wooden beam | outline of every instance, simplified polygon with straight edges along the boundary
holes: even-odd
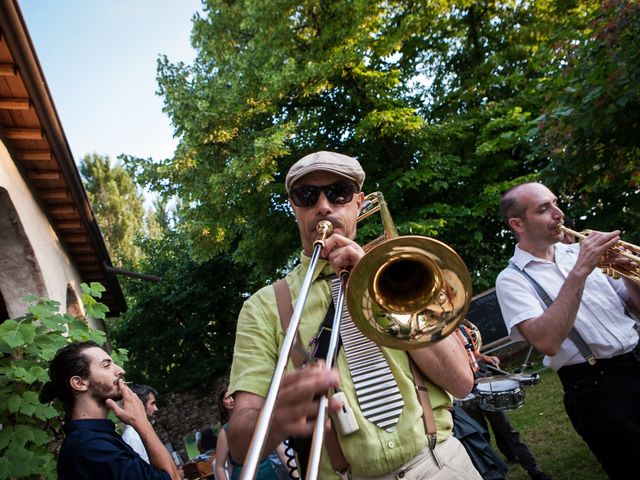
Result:
[[[4,134],[6,138],[14,140],[43,140],[43,133],[41,129],[37,128],[8,128],[4,130]]]
[[[60,171],[55,170],[38,171],[32,170],[27,172],[27,176],[32,180],[60,180],[61,176]]]
[[[55,225],[58,229],[63,230],[79,230],[83,229],[83,225],[81,221],[77,220],[63,220],[55,222]]]
[[[29,110],[31,107],[30,100],[27,98],[14,98],[0,97],[0,109],[11,110]]]
[[[69,190],[65,189],[50,189],[46,190],[39,191],[39,196],[44,200],[64,200],[70,198],[70,194]]]
[[[72,214],[76,212],[75,206],[71,205],[61,205],[59,206],[53,206],[48,208],[49,213],[52,215],[61,215]]]
[[[93,263],[91,264],[81,264],[80,269],[84,272],[102,272],[102,266],[98,263]]]
[[[8,63],[0,63],[0,76],[13,76],[17,75],[17,68],[14,64]]]
[[[77,262],[81,265],[85,265],[92,264],[98,262],[97,257],[94,255],[78,255],[74,257]]]
[[[52,152],[49,150],[26,150],[18,153],[17,155],[19,160],[26,161],[53,161],[54,159]]]
[[[87,254],[94,253],[92,246],[88,245],[70,245],[69,250],[74,254],[80,254],[82,253]]]
[[[85,243],[89,242],[87,236],[82,234],[78,235],[74,235],[63,235],[63,239],[67,242],[71,244],[79,244]]]

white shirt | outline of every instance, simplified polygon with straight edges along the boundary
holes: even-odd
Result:
[[[574,326],[576,330],[588,345],[596,358],[608,358],[631,351],[638,342],[638,335],[634,329],[635,321],[625,313],[624,301],[628,300],[629,294],[622,280],[614,280],[596,268],[587,278]],[[512,340],[524,342],[524,338],[515,326],[524,321],[542,315],[546,306],[526,277],[512,268],[507,268],[498,275],[496,282],[496,293],[507,329]],[[516,246],[514,256],[509,260],[520,269],[524,269],[542,287],[552,300],[556,298],[570,271],[576,262],[579,251],[579,244],[569,245],[558,242],[555,246],[555,262],[538,258]],[[585,360],[572,340],[567,337],[561,345],[559,352],[553,356],[545,356],[543,363],[556,371],[563,366],[581,363]]]
[[[123,441],[129,445],[145,462],[150,463],[149,458],[141,438],[136,430],[132,427],[128,425],[125,425],[122,436]]]

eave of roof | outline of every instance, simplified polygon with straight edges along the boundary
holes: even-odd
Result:
[[[110,258],[64,132],[20,9],[16,0],[0,0],[0,136],[49,219],[65,249],[77,268],[83,282],[101,282],[106,289],[101,300],[110,309],[109,316],[115,316],[126,310],[126,302],[117,277],[107,269],[112,266]]]

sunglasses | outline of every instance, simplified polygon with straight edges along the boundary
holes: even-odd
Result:
[[[305,185],[301,185],[292,189],[290,195],[293,202],[297,207],[313,207],[317,202],[322,191],[330,203],[340,205],[348,203],[352,201],[354,193],[358,191],[356,185],[346,182],[340,181],[327,185],[321,186]]]

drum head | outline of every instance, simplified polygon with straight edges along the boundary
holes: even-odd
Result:
[[[478,403],[481,409],[487,411],[501,411],[513,409],[521,407],[524,402],[524,391],[517,380],[502,377],[504,378],[494,379],[484,383],[480,383],[476,385],[476,391],[479,397]]]
[[[476,388],[479,393],[483,393],[504,392],[511,391],[519,388],[519,383],[517,380],[506,378],[501,379],[495,379],[489,382],[476,384]]]

